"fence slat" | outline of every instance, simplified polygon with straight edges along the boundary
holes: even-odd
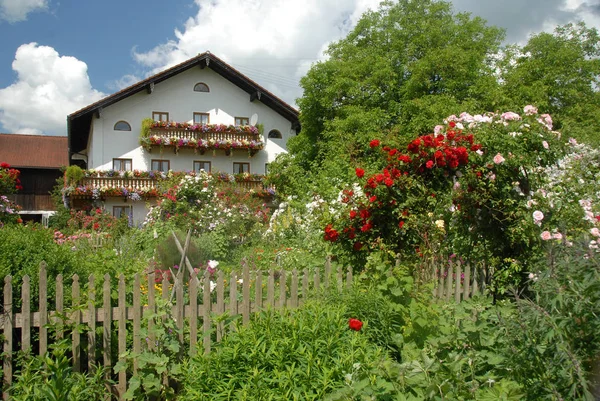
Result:
[[[216,312],[220,315],[225,312],[225,279],[224,274],[222,270],[220,270],[217,275],[217,308]],[[217,331],[217,341],[221,341],[224,334],[224,322],[218,322]]]
[[[62,274],[59,274],[56,279],[56,311],[58,315],[63,316],[64,310],[64,291],[63,278]],[[57,339],[62,339],[64,334],[63,327],[62,316],[57,323],[56,318],[54,322],[56,325],[56,335]]]
[[[190,277],[189,292],[189,297],[190,311],[191,313],[189,321],[190,321],[190,355],[195,355],[196,353],[198,330],[198,287],[197,272],[193,272]]]
[[[138,273],[134,274],[133,295],[133,353],[137,355],[141,352],[141,315],[142,311],[141,302],[141,286],[140,277]],[[136,375],[138,368],[138,358],[134,358],[133,365],[133,374]]]
[[[5,389],[3,393],[3,399],[8,401],[9,397],[8,388],[12,383],[12,362],[13,332],[12,293],[12,280],[11,276],[5,276],[4,295],[4,339],[3,350],[4,354],[3,359],[3,372],[4,376],[3,381],[3,388]]]
[[[293,309],[294,308],[298,307],[298,273],[296,269],[293,269],[292,274],[291,286],[290,305]]]
[[[468,300],[470,297],[470,274],[471,270],[470,263],[467,263],[465,267],[465,274],[464,285],[463,300]]]
[[[235,317],[238,313],[237,290],[237,278],[235,272],[231,272],[230,279],[229,308],[231,317]],[[234,325],[230,325],[230,330],[235,330]]]
[[[318,267],[314,272],[314,288],[315,294],[319,294],[321,289],[320,286],[320,270]]]
[[[279,295],[278,306],[281,310],[282,309],[286,307],[286,274],[285,270],[280,270],[279,285],[280,294]]]
[[[250,316],[251,305],[250,292],[250,280],[249,267],[245,259],[243,262],[242,293],[243,300],[242,304],[242,308],[243,324],[245,325],[249,322]]]
[[[263,278],[262,271],[258,270],[254,272],[255,278],[255,298],[253,312],[257,312],[261,310],[263,306],[263,295],[262,280]]]
[[[448,267],[446,279],[446,292],[445,297],[446,301],[450,300],[452,293],[452,288],[453,270],[453,266],[452,262],[449,262]]]
[[[176,298],[175,313],[176,326],[179,331],[178,337],[180,345],[184,346],[183,345],[183,339],[184,317],[184,297],[183,278],[185,270],[184,269],[183,263],[180,268],[183,271],[178,273],[175,277]]]
[[[93,274],[90,274],[88,281],[88,323],[89,329],[87,333],[88,341],[88,369],[91,373],[95,362],[96,342],[96,319],[95,296],[95,279]]]
[[[479,291],[479,285],[478,281],[479,277],[479,271],[478,266],[474,266],[473,269],[473,277],[472,292],[472,296],[474,296],[478,295]]]
[[[80,292],[79,277],[76,273],[72,278],[72,306],[74,310],[72,314],[72,321],[75,328],[81,324],[81,310],[79,309],[80,301]],[[76,373],[81,371],[81,341],[79,329],[75,329],[72,332],[72,343],[73,365],[73,369]]]
[[[337,268],[336,280],[337,278],[337,287],[339,292],[341,292],[343,288],[343,277],[342,268],[343,267],[339,266]]]
[[[110,379],[110,374],[112,366],[111,349],[111,336],[112,316],[111,299],[110,278],[109,274],[105,274],[103,286],[103,311],[104,315],[103,328],[103,358],[104,366],[106,370],[105,377],[107,381]]]
[[[309,272],[307,268],[306,267],[303,271],[302,284],[302,295],[299,303],[300,305],[304,304],[307,298],[308,293],[309,289]]]
[[[22,301],[21,312],[22,316],[21,341],[21,349],[24,351],[28,351],[31,347],[31,312],[30,279],[28,275],[27,275],[22,278],[23,281],[21,295],[22,293]]]
[[[460,303],[461,297],[461,262],[457,260],[456,267],[455,290],[455,301],[457,304]]]
[[[273,269],[270,269],[269,272],[267,286],[267,303],[269,307],[274,308],[274,273]]]
[[[346,281],[347,288],[350,289],[352,288],[353,275],[353,271],[351,266],[348,266],[347,270]]]
[[[119,278],[118,287],[118,349],[119,361],[125,362],[125,358],[121,356],[126,352],[126,339],[127,335],[126,320],[126,288],[125,277],[122,273]],[[121,400],[124,395],[126,390],[127,380],[125,368],[118,373],[118,379],[117,390]]]
[[[48,311],[47,280],[47,267],[46,263],[42,261],[40,264],[39,279],[39,328],[39,355],[42,356],[47,352],[47,346],[48,336],[47,334],[48,330],[46,326],[48,322]]]
[[[204,353],[207,354],[210,352],[211,344],[211,339],[210,335],[211,323],[210,314],[211,310],[210,287],[210,275],[207,269],[204,274],[203,302],[203,337]],[[232,279],[234,279],[235,275],[232,275]],[[237,302],[235,302],[235,303],[237,307]]]
[[[148,274],[147,280],[148,290],[148,313],[153,316],[156,312],[156,302],[155,298],[156,294],[155,281],[156,277],[153,271]],[[148,320],[148,335],[147,344],[149,350],[153,350],[156,339],[153,332],[154,324],[154,318]]]
[[[329,256],[326,258],[325,267],[324,280],[324,285],[325,289],[329,288],[330,283],[331,267],[331,259]]]

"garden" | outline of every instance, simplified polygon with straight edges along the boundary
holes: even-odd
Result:
[[[125,380],[124,400],[592,400],[600,398],[600,159],[592,105],[599,99],[594,80],[578,88],[580,105],[576,107],[570,99],[572,87],[556,92],[532,81],[530,60],[507,51],[505,63],[490,60],[500,44],[501,32],[478,19],[454,13],[446,2],[426,1],[421,9],[409,1],[400,1],[366,14],[348,37],[330,46],[331,59],[315,65],[301,82],[305,92],[300,100],[302,132],[288,143],[289,152],[271,163],[266,181],[277,190],[274,205],[228,181],[208,174],[172,174],[162,180],[156,194],[158,201],[138,228],[126,218],[116,219],[98,205],[78,212],[61,207],[64,184],[59,182],[55,195],[59,209],[47,228],[18,221],[18,208],[5,197],[19,189],[18,170],[0,164],[0,277],[12,279],[14,309],[25,303],[19,288],[26,281],[33,299],[50,299],[50,310],[59,310],[56,298],[66,305],[47,325],[48,351],[40,355],[41,326],[32,332],[32,347],[23,350],[18,339],[2,357],[12,359],[12,382],[2,388],[16,400],[102,400]],[[543,59],[545,53],[533,51],[547,41],[582,51],[576,68],[596,71],[597,44],[588,46],[597,33],[582,26],[565,26],[553,34],[534,36],[522,50]],[[126,318],[91,327],[72,316],[84,316],[87,305],[107,311],[125,304],[150,309],[141,317],[141,332]],[[389,30],[391,20],[412,29],[418,23],[427,37],[405,37],[402,30]],[[465,290],[477,281],[464,270],[467,265],[484,272],[477,296]],[[217,307],[192,312],[203,324],[200,334],[184,308],[200,303]],[[82,292],[68,293],[53,279],[59,275],[67,284],[76,273]],[[39,297],[39,268],[44,261],[48,277],[47,296]],[[75,363],[77,346],[98,358]],[[456,285],[456,296],[438,297],[445,283]],[[546,88],[548,93],[516,87],[525,75],[534,88]],[[416,48],[428,50],[412,63],[403,58]],[[433,64],[449,79],[429,79]],[[101,338],[110,340],[95,350],[90,339]],[[103,352],[114,364],[99,364]],[[177,310],[178,296],[187,306]],[[587,101],[590,109],[577,115]]]

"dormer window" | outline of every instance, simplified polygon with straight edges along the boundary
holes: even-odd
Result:
[[[197,92],[210,92],[208,85],[204,83],[200,82],[201,83],[197,83],[194,87],[194,91]]]
[[[271,139],[282,139],[282,135],[280,131],[273,129],[275,130],[271,130],[268,134],[268,138]]]
[[[129,123],[125,121],[118,121],[114,126],[113,130],[114,129],[116,131],[131,131],[131,127]]]

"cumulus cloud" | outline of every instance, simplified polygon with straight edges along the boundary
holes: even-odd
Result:
[[[0,122],[7,131],[14,133],[41,133],[59,135],[66,135],[66,116],[71,113],[85,106],[102,98],[104,94],[92,88],[87,72],[87,64],[73,57],[67,56],[60,56],[56,50],[47,46],[41,46],[36,43],[23,44],[17,49],[12,66],[17,75],[16,81],[11,85],[0,90]]]
[[[195,0],[198,10],[195,16],[188,19],[183,28],[175,30],[175,38],[146,52],[133,51],[135,60],[153,73],[209,50],[291,104],[302,94],[297,82],[306,72],[312,63],[322,58],[327,43],[344,37],[368,8],[376,8],[381,0]]]
[[[9,22],[17,22],[26,20],[29,13],[36,11],[46,10],[48,7],[48,0],[0,0],[0,19],[3,19]]]

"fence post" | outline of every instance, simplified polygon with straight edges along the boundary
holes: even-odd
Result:
[[[457,304],[460,303],[461,299],[461,262],[457,260],[456,267],[455,294],[455,301]]]
[[[31,324],[30,283],[30,279],[27,274],[23,279],[21,295],[22,299],[21,314],[22,318],[21,335],[21,347],[22,351],[26,351],[30,350],[31,346]]]
[[[47,352],[47,334],[48,312],[48,308],[47,304],[48,300],[47,293],[47,272],[46,263],[43,261],[40,262],[39,281],[39,321],[40,325],[39,332],[39,355],[42,356]]]
[[[302,284],[302,295],[301,299],[299,303],[301,305],[305,303],[309,289],[309,272],[307,268],[306,267],[303,271]]]
[[[250,309],[251,304],[250,295],[250,282],[249,267],[245,258],[242,263],[243,267],[242,288],[242,295],[243,299],[242,306],[243,324],[245,325],[249,322],[250,316]]]
[[[63,329],[63,325],[62,318],[64,310],[64,292],[63,277],[60,273],[56,278],[56,313],[52,322],[56,324],[56,339],[62,339],[64,334]],[[57,314],[61,317],[58,320],[56,317]]]
[[[292,308],[296,308],[298,305],[298,273],[296,269],[293,269],[292,274],[291,288],[290,305]]]
[[[352,267],[348,265],[346,279],[346,284],[348,289],[351,289],[353,284],[353,274]]]
[[[233,319],[238,313],[237,289],[237,279],[236,274],[233,270],[230,275],[230,301],[229,307],[230,311],[230,315]],[[230,324],[230,329],[231,331],[235,330],[235,326]]]
[[[256,270],[254,274],[255,276],[255,296],[254,307],[253,311],[258,312],[262,309],[263,305],[262,276],[262,271],[260,270]]]
[[[222,270],[220,270],[217,275],[217,308],[216,312],[220,315],[225,313],[225,279],[224,274]],[[218,323],[217,330],[217,341],[221,341],[224,334],[224,329],[225,327],[222,321]]]
[[[103,292],[103,358],[104,366],[106,370],[105,374],[105,378],[107,381],[110,379],[112,366],[111,357],[111,335],[112,317],[111,298],[110,277],[108,273],[104,275]]]
[[[190,329],[190,355],[195,355],[196,351],[198,331],[198,287],[197,272],[193,272],[190,277],[189,292],[190,316],[189,315]]]
[[[330,256],[327,256],[325,264],[325,270],[324,281],[323,279],[325,289],[329,289],[331,270],[331,260]]]
[[[122,273],[119,277],[118,288],[118,351],[119,355],[118,357],[119,361],[125,361],[125,359],[122,355],[126,352],[126,339],[127,335],[126,326],[126,290],[125,277]],[[122,369],[118,374],[118,381],[117,390],[121,399],[124,396],[127,384],[126,369]]]
[[[280,309],[281,309],[285,308],[287,304],[286,283],[286,274],[285,270],[280,270],[280,274],[279,281],[280,289],[279,287],[280,292],[278,305]]]
[[[269,272],[267,284],[267,304],[272,308],[274,308],[274,273],[273,269],[270,269]]]
[[[211,321],[210,317],[211,305],[212,303],[210,297],[210,274],[208,270],[205,270],[204,275],[203,303],[203,337],[204,353],[207,354],[210,352],[211,344],[211,335],[210,337]],[[236,308],[237,306],[237,298],[236,300]]]
[[[3,350],[4,354],[3,361],[4,384],[3,400],[10,400],[8,389],[12,383],[12,364],[13,330],[12,298],[12,280],[11,276],[5,276],[4,295],[4,341]]]
[[[470,263],[467,262],[466,266],[465,267],[465,274],[464,287],[463,300],[468,300],[470,297],[470,273],[471,269],[470,267]]]
[[[139,355],[141,351],[141,340],[140,336],[141,326],[141,316],[142,312],[141,301],[141,286],[140,277],[138,273],[134,274],[133,303],[133,352],[135,355]],[[136,375],[138,368],[137,356],[133,362],[133,374]]]
[[[72,343],[73,365],[73,370],[78,373],[81,369],[81,359],[80,352],[81,348],[80,339],[80,334],[78,329],[77,331],[77,327],[81,322],[81,311],[79,310],[80,298],[80,293],[79,278],[76,273],[72,278],[73,281],[72,286],[72,307],[74,310],[72,314],[72,317],[74,328],[72,332]]]
[[[152,317],[156,313],[155,286],[155,275],[154,270],[148,274],[147,278],[148,292],[148,312]],[[153,350],[155,342],[155,335],[153,334],[154,322],[154,317],[148,319],[147,326],[148,324],[148,338],[146,339],[149,350]]]
[[[90,273],[88,284],[88,313],[89,317],[88,321],[89,329],[87,334],[88,336],[88,368],[91,373],[95,362],[96,340],[96,334],[95,330],[96,326],[96,319],[95,296],[95,282],[94,275]]]

